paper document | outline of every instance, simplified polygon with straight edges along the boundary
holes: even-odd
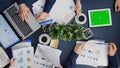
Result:
[[[13,46],[12,50],[13,54],[13,55],[16,59],[15,66],[15,68],[33,68],[33,58],[34,52],[34,48],[32,47],[31,46],[30,42],[24,42],[22,43],[18,43],[17,45]],[[16,48],[18,49],[15,49]]]
[[[59,67],[60,65],[60,59],[61,51],[57,49],[55,49],[45,45],[38,44],[35,54],[34,60],[35,58],[34,62],[36,67],[34,68],[52,68],[54,64],[55,67]]]
[[[98,62],[98,66],[108,66],[108,43],[104,43],[102,44],[97,44],[100,48],[101,46],[101,50]]]
[[[33,6],[32,9],[34,14],[38,14],[38,13],[43,11],[45,3],[46,0],[39,0],[37,1],[33,4],[31,5]]]
[[[76,61],[76,64],[88,65],[96,67],[99,66],[108,66],[108,57],[107,59],[108,51],[108,46],[105,42],[104,44],[104,41],[95,40],[91,40],[87,42],[86,43],[84,47],[81,52]],[[79,43],[81,42],[76,42]],[[82,41],[81,43],[83,43]]]
[[[75,15],[75,11],[74,13],[75,7],[75,5],[73,0],[56,0],[56,1],[49,13],[49,14],[52,18],[53,20],[60,24],[67,24],[69,21],[70,23],[70,21]]]

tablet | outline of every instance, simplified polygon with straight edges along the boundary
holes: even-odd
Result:
[[[112,25],[111,12],[109,8],[105,9],[100,9],[92,10],[88,10],[89,22],[89,26],[92,27],[98,27],[107,26],[111,26]]]

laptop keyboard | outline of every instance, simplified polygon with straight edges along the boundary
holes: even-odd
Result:
[[[8,10],[7,11],[10,16],[20,30],[24,36],[26,36],[33,31],[31,29],[29,26],[26,22],[24,22],[20,19],[18,10],[13,6],[14,7],[12,7]]]

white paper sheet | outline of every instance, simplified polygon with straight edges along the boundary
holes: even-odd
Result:
[[[100,48],[101,46],[101,50],[98,62],[98,66],[108,66],[108,44],[106,43],[102,43],[104,44],[97,44]]]
[[[105,41],[93,40],[89,40],[91,41],[86,42],[85,46],[82,51],[80,55],[78,57],[76,61],[76,64],[80,64],[94,66],[94,67],[101,66],[107,66],[108,64],[108,59],[107,61],[108,57],[107,59],[108,51],[108,47],[106,43],[103,42]],[[79,43],[81,42],[76,42]]]
[[[35,65],[36,67],[34,68],[41,68],[39,67],[46,68],[52,67],[52,63],[55,67],[59,67],[60,65],[60,57],[61,51],[57,49],[55,49],[45,45],[38,44],[37,49],[35,54],[35,58],[33,59],[35,59],[34,63],[35,61]],[[44,63],[44,67],[43,65]],[[38,60],[39,60],[39,61],[38,62]]]
[[[38,14],[38,13],[43,11],[45,3],[46,0],[39,0],[37,1],[33,4],[31,5],[33,6],[32,9],[34,14]]]
[[[50,11],[49,15],[53,18],[52,19],[60,24],[67,24],[75,15],[75,11],[74,13],[75,8],[75,4],[74,4],[73,0],[56,0],[56,2],[55,3]]]
[[[33,68],[33,62],[34,48],[29,46],[32,44],[25,42],[27,43],[20,43],[14,46],[13,51],[12,49],[13,55],[16,59],[15,66],[15,68]],[[15,49],[16,48],[18,49]]]

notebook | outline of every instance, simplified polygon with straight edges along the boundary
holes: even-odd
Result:
[[[27,38],[27,37],[33,33],[40,28],[40,26],[36,19],[35,18],[32,14],[31,12],[29,17],[26,21],[22,21],[20,17],[19,16],[19,8],[17,4],[18,3],[15,3],[13,4],[5,10],[4,10],[3,14],[4,13],[7,18],[10,22],[10,23],[17,32],[19,36],[23,39]]]

